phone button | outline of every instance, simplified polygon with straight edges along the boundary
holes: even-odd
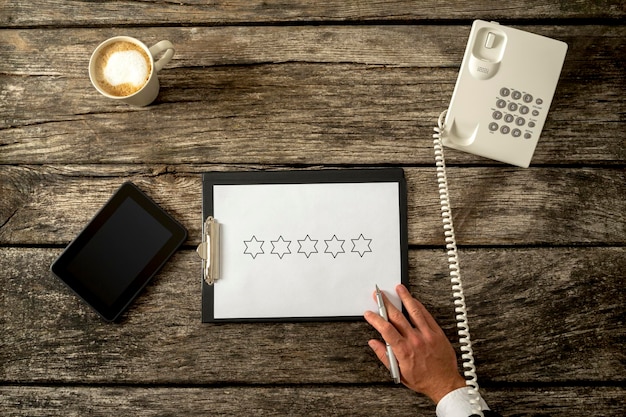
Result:
[[[504,97],[508,97],[510,94],[510,90],[508,88],[504,87],[500,89],[500,95]]]
[[[510,132],[510,128],[507,126],[505,125],[500,128],[500,132],[503,134],[508,134]]]
[[[489,130],[493,132],[498,130],[499,126],[497,123],[493,122],[489,124]]]

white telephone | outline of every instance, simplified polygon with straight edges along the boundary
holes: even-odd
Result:
[[[521,167],[528,167],[544,125],[559,77],[567,49],[567,43],[490,22],[476,20],[473,24],[456,84],[441,133],[443,144],[456,149]]]
[[[434,136],[434,148],[444,233],[457,323],[457,327],[464,371],[474,414],[483,417],[468,321],[449,195],[443,145],[481,156],[523,167],[528,167],[547,116],[567,50],[567,44],[562,42],[490,22],[476,20],[473,25],[449,108],[440,115]]]

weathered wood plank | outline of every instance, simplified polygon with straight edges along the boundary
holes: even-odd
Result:
[[[316,387],[290,387],[158,388],[112,387],[40,387],[6,386],[0,388],[0,407],[12,416],[44,417],[63,416],[92,416],[131,415],[139,417],[158,416],[205,416],[209,415],[232,416],[250,415],[261,416],[356,416],[370,415],[413,416],[434,416],[434,406],[426,399],[406,389],[391,387],[352,387],[338,386]],[[553,417],[577,415],[604,417],[622,415],[625,396],[624,389],[613,387],[560,387],[547,389],[509,389],[497,388],[482,391],[491,408],[505,415],[528,416],[549,415]]]
[[[384,383],[389,380],[388,372],[379,364],[367,345],[367,340],[377,334],[364,322],[328,323],[219,324],[200,324],[200,274],[198,256],[191,250],[179,251],[134,303],[119,324],[106,324],[48,273],[48,268],[60,249],[0,248],[0,293],[2,336],[0,347],[0,379],[6,383],[39,384],[69,383],[166,384],[282,384]],[[514,383],[625,382],[623,280],[626,259],[624,247],[606,248],[503,249],[461,250],[461,259],[478,371],[482,382],[488,385]],[[443,251],[419,250],[410,253],[410,288],[428,307],[455,341],[446,262]]]
[[[313,26],[174,27],[81,28],[1,29],[0,50],[7,56],[0,63],[0,73],[19,75],[43,75],[85,78],[90,55],[98,44],[109,37],[124,34],[136,37],[150,45],[162,39],[169,39],[176,47],[176,54],[166,68],[203,68],[228,65],[233,66],[302,62],[306,63],[384,65],[390,67],[459,68],[471,26],[467,25]],[[621,69],[617,60],[623,61],[624,44],[622,40],[626,29],[622,26],[585,25],[579,26],[531,25],[512,25],[523,30],[561,40],[569,44],[566,63],[580,63],[601,60],[603,67],[590,68],[580,65],[568,65],[577,74],[611,75]],[[41,59],[31,59],[35,51]]]
[[[548,168],[524,169],[487,167],[483,168],[451,168],[448,173],[455,226],[459,245],[598,244],[623,244],[626,240],[626,174],[623,169],[560,169]],[[259,166],[201,166],[96,165],[92,166],[0,166],[0,244],[67,244],[125,180],[133,181],[180,221],[190,232],[189,243],[196,245],[201,239],[201,172],[212,170],[256,170]],[[414,245],[443,245],[439,200],[434,168],[405,168],[408,185],[408,208],[409,242]]]
[[[361,2],[353,0],[339,3],[330,0],[316,1],[252,1],[240,0],[213,2],[179,1],[170,3],[133,1],[85,2],[77,1],[40,0],[29,2],[3,2],[0,6],[0,26],[22,26],[129,25],[143,24],[147,25],[230,24],[256,22],[270,23],[324,21],[363,21],[463,19],[510,19],[601,18],[616,19],[626,14],[623,4],[617,0],[570,2],[531,0],[516,0],[505,3],[497,2],[465,2],[461,0],[453,0],[443,3],[432,0],[417,3],[393,1]]]
[[[0,163],[87,163],[140,161],[154,163],[375,164],[431,164],[432,156],[430,136],[439,114],[449,102],[467,34],[451,26],[393,27],[378,27],[192,28],[134,29],[130,32],[148,41],[166,37],[172,39],[179,49],[173,61],[162,73],[162,92],[155,105],[142,110],[118,104],[99,96],[91,86],[86,73],[89,54],[99,41],[117,32],[92,29],[3,31],[0,47],[7,59],[0,61]],[[624,105],[620,92],[626,88],[623,38],[626,33],[624,27],[583,26],[570,28],[534,27],[535,31],[570,42],[567,60],[546,127],[532,163],[536,164],[624,164],[626,153],[622,136]],[[449,163],[496,164],[488,160],[452,150],[447,154]],[[62,43],[71,39],[63,48],[48,48],[49,43]],[[42,51],[42,60],[31,59],[34,51]]]

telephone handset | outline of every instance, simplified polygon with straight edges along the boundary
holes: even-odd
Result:
[[[562,42],[490,22],[476,20],[473,25],[449,108],[440,114],[434,136],[434,147],[443,226],[452,287],[463,368],[474,414],[483,416],[471,341],[449,195],[443,145],[481,156],[523,167],[528,167],[541,132],[554,94],[568,45]]]
[[[476,20],[473,24],[464,56],[441,134],[444,145],[456,149],[521,167],[528,167],[546,119],[567,51],[567,43],[490,22]]]

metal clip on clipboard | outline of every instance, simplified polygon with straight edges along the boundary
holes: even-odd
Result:
[[[203,225],[202,242],[197,248],[197,252],[202,259],[203,276],[205,281],[208,285],[213,285],[219,278],[220,265],[219,264],[220,232],[220,225],[212,216],[208,216]]]

